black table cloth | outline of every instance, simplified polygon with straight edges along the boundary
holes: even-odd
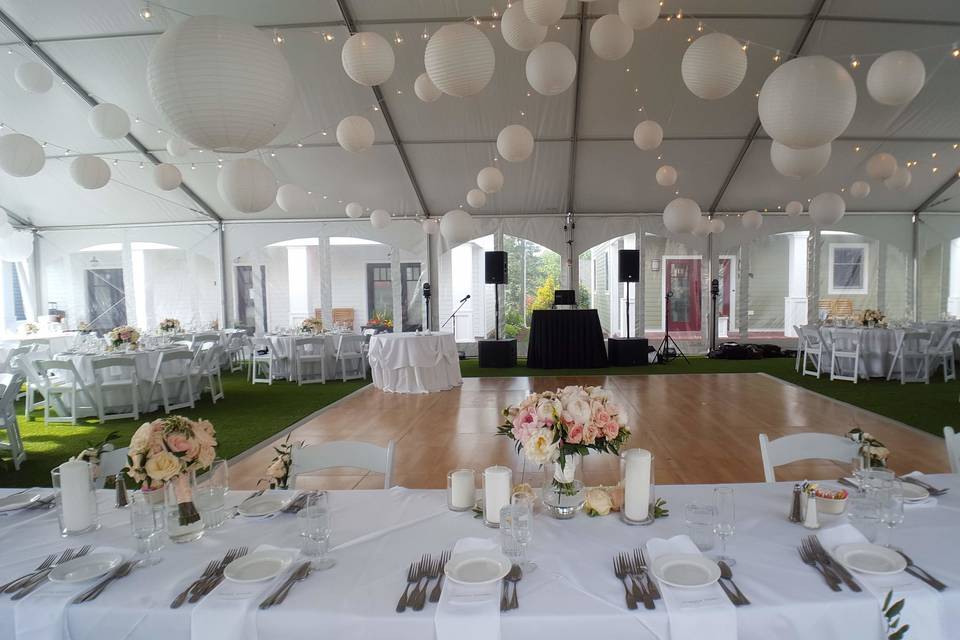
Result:
[[[535,310],[532,314],[528,351],[527,366],[533,368],[591,368],[604,367],[608,365],[603,335],[597,311],[593,309],[585,310]]]

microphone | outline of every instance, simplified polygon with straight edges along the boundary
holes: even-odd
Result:
[[[470,294],[467,295],[458,302],[462,303],[471,298]]]

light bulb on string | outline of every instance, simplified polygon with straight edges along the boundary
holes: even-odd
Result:
[[[196,170],[196,165],[195,163],[191,163],[191,170]]]
[[[774,63],[779,63],[781,59],[781,54],[780,50],[777,50],[772,59]]]
[[[427,40],[431,37],[428,31],[426,26],[425,26],[420,36],[422,40]]]
[[[680,10],[679,8],[676,14],[676,19],[679,20],[683,19],[683,14],[682,7]]]
[[[144,7],[140,9],[139,14],[140,18],[144,21],[147,22],[151,21],[153,14],[151,9],[149,3],[146,3]]]
[[[478,17],[474,17],[473,19],[475,26],[478,26],[478,28],[481,24],[481,22],[479,18]]]
[[[141,160],[141,162],[139,162],[139,169],[143,169],[144,168],[144,164]]]
[[[118,165],[118,160],[116,159],[115,158],[112,162],[113,165],[116,166]]]
[[[698,22],[698,24],[696,30],[698,32],[702,33],[704,29],[703,24],[702,22]]]
[[[953,51],[952,49],[951,55],[955,58],[960,58],[960,48],[954,46]]]
[[[855,69],[859,67],[860,66],[860,62],[858,58],[856,56],[852,55],[850,58],[850,66]]]
[[[499,13],[495,6],[494,8],[493,6],[491,13],[492,18],[494,18],[495,19],[499,17]]]
[[[284,38],[282,34],[278,29],[274,29],[273,41],[276,46],[282,46],[284,42]]]
[[[931,158],[936,158],[937,156],[937,152],[932,152],[931,154]]]
[[[404,39],[402,35],[399,31],[396,31],[395,34],[394,38],[394,42],[399,45],[404,43]]]
[[[741,46],[741,50],[745,52],[747,51],[750,43],[749,41],[745,41]]]
[[[860,145],[856,145],[854,148],[855,153],[856,152],[860,152],[861,148]]]
[[[297,142],[296,145],[298,148],[302,148],[304,146],[302,142]]]

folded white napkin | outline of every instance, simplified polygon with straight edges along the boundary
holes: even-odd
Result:
[[[901,625],[910,624],[909,637],[927,640],[936,640],[949,637],[943,629],[943,617],[941,613],[941,599],[937,596],[937,592],[918,579],[905,572],[887,576],[864,574],[851,570],[854,579],[867,591],[874,595],[880,605],[892,589],[894,602],[904,597],[905,604],[901,614]],[[841,524],[834,527],[822,529],[817,535],[823,547],[831,554],[838,545],[870,542],[851,524]]]
[[[500,636],[500,603],[502,580],[492,585],[474,586],[463,585],[445,579],[435,616],[436,640],[498,640]],[[494,540],[475,538],[462,538],[455,544],[452,555],[480,549],[496,549],[500,546]]]
[[[660,591],[667,610],[671,640],[702,640],[707,629],[711,640],[737,640],[737,611],[720,586],[715,583],[703,588],[677,588],[666,585],[658,580]],[[687,535],[679,535],[669,539],[653,538],[646,542],[651,565],[658,557],[668,554],[690,554],[703,555]]]
[[[917,508],[924,508],[937,506],[938,502],[937,498],[933,496],[930,496],[922,501],[912,502],[904,501],[904,508],[907,510],[911,510]],[[904,477],[915,477],[919,479],[923,479],[923,474],[915,471],[904,475]],[[855,478],[850,477],[846,479],[855,483],[857,482]]]

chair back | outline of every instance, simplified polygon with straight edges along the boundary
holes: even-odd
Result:
[[[765,433],[758,434],[765,479],[767,483],[776,482],[774,467],[802,460],[822,459],[848,463],[858,455],[859,445],[848,438],[832,434],[810,432],[789,435],[770,441]]]
[[[129,356],[119,356],[115,357],[110,357],[96,358],[91,361],[91,365],[93,372],[95,381],[101,383],[111,379],[115,380],[119,378],[134,380],[136,377],[136,363],[133,357]]]
[[[931,341],[931,349],[937,353],[946,354],[948,355],[953,353],[954,346],[960,339],[960,328],[952,327],[945,332],[934,349],[933,343]]]
[[[0,418],[6,416],[13,407],[25,377],[19,373],[4,373],[0,375]]]
[[[906,354],[921,354],[926,353],[931,343],[931,333],[928,331],[913,331],[911,330],[904,333],[901,339],[901,351]]]
[[[823,338],[819,329],[814,326],[804,326],[800,328],[803,336],[804,343],[807,348],[813,348],[815,349],[819,347],[823,344]]]
[[[160,354],[155,373],[155,378],[164,377],[181,377],[188,374],[195,355],[190,351],[165,351]]]
[[[835,351],[848,352],[855,352],[861,343],[863,329],[834,329],[832,332],[832,341],[831,346]]]
[[[956,474],[960,472],[960,434],[956,433],[952,427],[946,426],[943,431],[947,452],[952,473]]]
[[[323,355],[326,341],[324,337],[304,337],[294,339],[294,350],[298,356],[305,355],[309,355],[316,356]]]
[[[336,355],[338,359],[345,357],[357,357],[363,355],[363,348],[366,341],[366,337],[362,335],[341,335],[339,337]]]
[[[273,352],[271,341],[265,337],[253,337],[251,340],[252,348],[255,355]]]
[[[113,445],[107,444],[101,453],[99,461],[99,473],[94,482],[96,488],[100,489],[104,486],[106,479],[124,471],[128,463],[128,455],[129,447],[125,447],[118,449],[105,449]]]
[[[16,365],[16,360],[18,357],[31,351],[33,347],[27,346],[18,346],[20,347],[13,348],[9,350],[4,361],[0,366],[0,371],[11,372]]]
[[[29,383],[35,387],[41,389],[47,387],[47,381],[41,373],[38,365],[42,360],[38,357],[31,357],[34,353],[30,352],[21,355],[17,360],[17,368],[26,378]]]
[[[330,468],[347,467],[364,469],[384,474],[384,489],[390,488],[392,481],[392,474],[394,454],[394,441],[390,440],[385,448],[368,443],[352,441],[338,441],[302,447],[295,447],[292,451],[292,461],[289,478],[291,486],[295,487],[297,476],[303,474]]]
[[[72,384],[82,386],[82,381],[78,372],[73,362],[69,360],[41,360],[36,363],[40,372],[46,377],[61,377],[61,379]]]

